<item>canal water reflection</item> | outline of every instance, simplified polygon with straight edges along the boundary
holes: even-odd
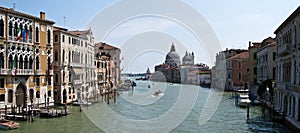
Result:
[[[231,93],[224,93],[221,103],[218,106],[217,110],[209,121],[203,125],[199,125],[198,122],[210,89],[200,87],[191,85],[182,85],[175,84],[171,85],[166,83],[154,83],[147,81],[137,81],[137,86],[132,94],[139,93],[147,93],[151,89],[160,89],[160,87],[166,86],[163,96],[154,103],[147,105],[141,105],[133,104],[124,99],[122,96],[126,96],[130,97],[132,95],[125,92],[118,98],[116,103],[112,103],[108,106],[123,117],[138,120],[146,120],[159,117],[169,110],[176,101],[180,92],[180,88],[185,89],[198,88],[199,90],[198,98],[194,107],[184,121],[170,132],[178,133],[187,132],[193,132],[197,133],[202,132],[293,132],[290,128],[285,125],[265,121],[261,116],[261,107],[250,107],[250,119],[247,123],[246,116],[246,109],[239,108],[234,106],[234,100],[231,95]],[[78,107],[68,107],[71,113],[69,116],[52,119],[36,119],[36,121],[32,123],[28,122],[21,122],[21,128],[4,132],[17,132],[46,133],[59,132],[70,133],[103,132],[92,122],[99,121],[105,121],[111,123],[111,125],[117,126],[119,125],[114,125],[116,119],[110,118],[105,116],[105,112],[92,112],[97,108],[104,107],[105,103],[98,103],[83,109],[86,111],[80,113]],[[98,118],[93,118],[93,121],[89,120],[85,113],[86,112],[88,116],[94,116],[88,113],[99,113]],[[151,132],[150,130],[144,129],[139,132]],[[165,126],[169,123],[161,123],[161,126]],[[149,85],[155,84],[152,87],[148,88]]]

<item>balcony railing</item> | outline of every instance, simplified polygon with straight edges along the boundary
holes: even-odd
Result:
[[[278,53],[280,56],[284,56],[288,54],[290,54],[291,48],[291,44],[289,43],[285,43],[287,44],[284,44],[278,47]]]
[[[74,84],[77,85],[78,84],[82,84],[82,80],[74,80]]]
[[[35,72],[31,69],[17,69],[16,75],[33,75],[34,73]]]
[[[72,62],[71,64],[70,62],[70,67],[84,67],[85,65],[86,64]]]
[[[42,70],[34,70],[36,71],[36,75],[42,75]]]
[[[10,69],[1,69],[0,72],[1,75],[7,75],[9,70]]]

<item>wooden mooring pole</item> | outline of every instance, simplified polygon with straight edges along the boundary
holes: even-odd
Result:
[[[247,103],[247,119],[249,119],[249,103]]]

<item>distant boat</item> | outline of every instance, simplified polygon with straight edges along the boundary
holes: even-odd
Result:
[[[4,119],[0,119],[0,129],[4,129],[7,130],[12,129],[16,129],[20,127],[20,124],[19,123]]]
[[[250,102],[249,97],[250,96],[241,94],[240,96],[239,94],[238,105],[241,107],[247,107],[247,106],[251,101]]]
[[[154,91],[156,92],[152,95],[157,96],[158,96],[162,94],[162,91],[160,90],[156,90],[158,91]]]

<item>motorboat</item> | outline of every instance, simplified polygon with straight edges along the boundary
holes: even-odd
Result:
[[[11,129],[16,129],[20,127],[20,124],[16,122],[4,119],[0,119],[0,129],[8,130]]]
[[[153,95],[156,96],[158,96],[163,93],[162,92],[161,90],[156,90],[158,91],[155,91]]]
[[[247,107],[248,104],[252,102],[249,100],[249,96],[245,94],[240,94],[239,97],[238,101],[238,105],[241,107]]]

